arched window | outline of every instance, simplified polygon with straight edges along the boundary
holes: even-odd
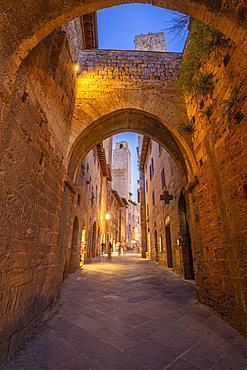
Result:
[[[160,235],[159,238],[159,249],[160,253],[163,253],[163,248],[162,235]]]

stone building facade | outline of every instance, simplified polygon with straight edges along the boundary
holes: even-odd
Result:
[[[135,240],[140,244],[140,209],[139,204],[131,200],[132,195],[131,190],[131,154],[126,141],[116,142],[116,147],[113,151],[113,155],[112,174],[113,181],[112,183],[113,189],[116,189],[121,197],[125,199],[126,203],[125,222],[125,237],[119,241],[125,242],[129,242]]]
[[[161,265],[171,270],[180,277],[187,279],[194,279],[193,261],[185,198],[183,192],[183,184],[181,176],[177,166],[172,158],[162,146],[155,142],[139,135],[139,148],[140,168],[145,184],[142,201],[145,205],[145,212],[142,213],[142,225],[146,224],[141,233],[147,233],[144,237],[147,241],[147,245],[146,256],[157,262]],[[147,145],[142,145],[146,139]],[[161,199],[165,195],[165,199]]]

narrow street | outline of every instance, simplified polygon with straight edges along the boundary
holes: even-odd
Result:
[[[60,303],[54,315],[37,329],[32,335],[1,369],[6,370],[22,369],[27,370],[71,370],[99,369],[136,370],[154,369],[185,370],[209,369],[222,370],[236,370],[247,369],[247,340],[201,305],[197,303],[195,287],[149,260],[143,260],[131,255],[123,257],[113,254],[110,264],[106,257],[103,264],[98,257],[90,264],[86,265],[76,273],[69,276],[62,286]]]

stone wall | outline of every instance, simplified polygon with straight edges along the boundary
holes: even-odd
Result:
[[[0,364],[13,351],[23,338],[29,335],[37,324],[46,316],[57,301],[59,295],[58,288],[63,278],[61,271],[63,267],[63,252],[58,246],[59,223],[62,210],[61,200],[64,192],[63,178],[65,173],[62,162],[66,151],[74,101],[75,80],[70,64],[70,58],[65,39],[58,54],[56,67],[48,58],[45,45],[41,42],[23,62],[18,72],[9,105],[3,108],[3,120],[1,124],[1,194],[2,213],[1,218],[1,326]]]
[[[64,32],[58,31],[49,58],[46,46],[42,41],[23,62],[14,81],[12,94],[8,105],[2,106],[1,137],[1,168],[0,172],[1,184],[0,190],[1,204],[1,274],[1,284],[0,297],[1,303],[0,364],[14,350],[21,340],[30,334],[57,302],[59,295],[58,288],[63,279],[64,255],[64,246],[60,232],[61,224],[64,220],[63,207],[66,204],[68,214],[70,210],[69,204],[74,196],[63,181],[66,171],[63,165],[63,159],[66,155],[68,140],[75,97],[75,77],[72,66],[68,46]],[[66,221],[63,227],[66,232]]]
[[[119,195],[124,198],[126,199],[128,194],[128,181],[127,170],[125,169],[113,169],[112,172],[112,179],[113,177],[112,186],[113,190],[114,190],[118,191]]]
[[[205,71],[212,71],[214,75],[212,88],[206,99],[192,99],[188,101],[188,108],[189,118],[195,117],[194,130],[192,134],[193,145],[196,159],[198,163],[198,185],[187,189],[186,198],[189,205],[190,227],[192,234],[198,297],[200,301],[208,306],[246,336],[247,330],[246,313],[247,301],[246,280],[247,276],[246,261],[247,256],[246,252],[247,198],[246,194],[247,164],[246,160],[247,156],[246,148],[247,136],[246,125],[247,121],[246,72],[246,57],[235,45],[228,40],[228,46],[220,47],[217,53],[217,61],[213,58],[203,67]],[[221,114],[224,99],[226,102],[235,86],[237,90],[237,95],[233,105],[230,110],[230,119],[222,119]],[[200,113],[208,107],[209,114]]]

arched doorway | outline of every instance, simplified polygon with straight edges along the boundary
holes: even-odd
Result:
[[[91,249],[90,258],[94,258],[96,254],[96,222],[94,222],[93,225],[92,236],[92,240]]]
[[[193,260],[192,253],[191,242],[188,223],[187,218],[187,211],[185,197],[182,190],[180,194],[179,200],[178,203],[179,221],[180,225],[180,239],[182,251],[184,270],[184,275],[185,279],[194,279],[194,275]]]
[[[81,240],[80,257],[80,266],[84,266],[83,265],[85,262],[85,256],[86,240],[86,220],[85,222],[84,220],[83,225],[81,236]]]
[[[157,230],[155,230],[155,259],[157,263],[159,259],[158,256],[158,245],[157,234]]]
[[[98,227],[97,239],[96,252],[96,256],[99,256],[100,252],[100,227]]]
[[[169,268],[173,268],[173,259],[172,250],[171,239],[170,224],[167,224],[165,227],[166,246],[167,258],[167,267]]]
[[[78,242],[79,226],[79,222],[78,217],[75,217],[73,225],[72,237],[70,254],[69,265],[69,273],[72,273],[76,271],[78,267],[78,246],[79,246]]]

